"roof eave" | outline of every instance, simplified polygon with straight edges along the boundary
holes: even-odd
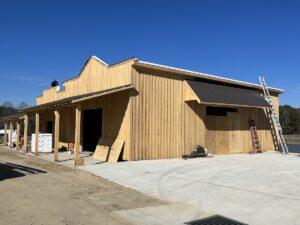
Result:
[[[200,78],[209,80],[213,81],[217,81],[229,84],[232,84],[243,87],[248,87],[256,89],[262,90],[262,86],[257,84],[226,78],[209,74],[201,73],[189,70],[181,69],[179,68],[162,65],[148,62],[136,60],[134,63],[134,66],[152,69],[163,71],[170,72],[182,75],[189,76],[196,78]],[[269,91],[273,93],[279,94],[283,94],[284,90],[272,87],[268,87]]]

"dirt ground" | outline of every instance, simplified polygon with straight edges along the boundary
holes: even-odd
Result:
[[[12,150],[0,147],[0,224],[7,225],[59,225],[63,224],[66,225],[123,224],[115,217],[111,215],[113,211],[143,207],[158,205],[162,204],[162,202],[138,192],[119,185],[81,170],[75,170]]]

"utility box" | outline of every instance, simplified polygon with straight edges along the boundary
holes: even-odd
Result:
[[[38,152],[47,153],[51,153],[52,151],[52,134],[46,133],[39,133],[38,148]],[[31,152],[35,152],[35,134],[32,134],[31,147]]]

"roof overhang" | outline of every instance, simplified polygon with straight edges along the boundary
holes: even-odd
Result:
[[[245,87],[260,90],[262,90],[262,86],[257,84],[231,79],[226,78],[209,74],[201,73],[189,70],[186,70],[174,67],[167,66],[148,62],[136,60],[133,65],[138,68],[145,68],[167,72],[175,74],[182,75],[189,77],[198,78],[205,80],[218,82],[226,84],[233,85],[241,87]],[[268,87],[270,92],[278,94],[283,94],[284,90],[272,87]]]
[[[0,122],[13,122],[15,121],[24,119],[24,113],[19,113],[21,114],[17,114],[4,117],[0,118]]]
[[[44,110],[52,108],[56,108],[60,107],[71,106],[83,101],[89,100],[95,98],[123,91],[131,89],[135,87],[133,84],[127,84],[129,85],[125,85],[112,88],[99,91],[80,95],[70,97],[55,101],[35,106],[27,108],[20,110],[20,111],[25,113],[32,112],[40,110]]]
[[[242,107],[265,108],[270,108],[271,106],[263,97],[259,91],[240,88],[226,86],[222,85],[206,83],[207,82],[189,81],[185,81],[185,101],[191,101],[195,100],[200,104],[221,106],[238,107]]]

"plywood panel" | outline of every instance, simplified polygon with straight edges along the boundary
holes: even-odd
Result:
[[[118,160],[124,145],[124,140],[119,139],[115,139],[113,143],[110,150],[108,162],[117,162]]]

